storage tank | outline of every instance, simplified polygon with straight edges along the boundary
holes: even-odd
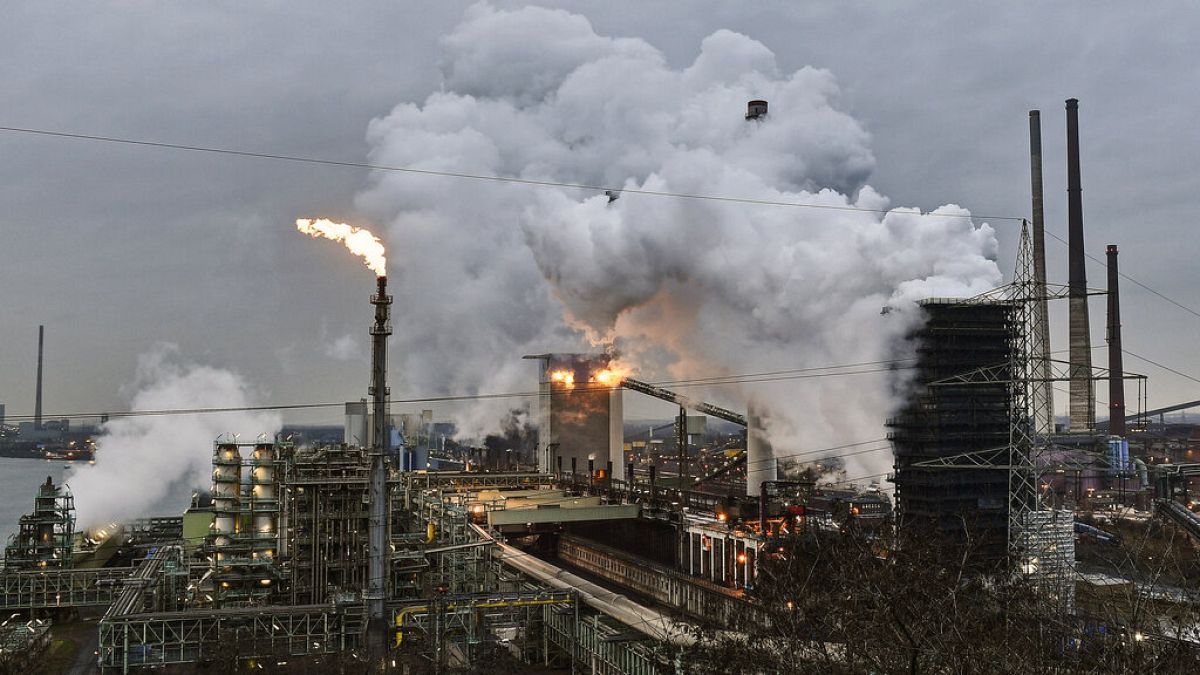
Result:
[[[227,554],[223,549],[232,544],[238,528],[238,516],[240,512],[240,481],[242,462],[237,445],[232,443],[217,443],[214,449],[212,494],[214,515],[212,528],[214,552],[217,564],[223,561]]]
[[[277,457],[276,446],[272,443],[258,443],[252,453],[251,486],[251,505],[255,547],[255,557],[271,559],[274,555],[277,542],[277,521],[279,510],[277,473],[276,468]]]

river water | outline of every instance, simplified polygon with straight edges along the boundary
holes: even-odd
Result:
[[[61,483],[64,471],[65,463],[34,459],[0,457],[0,532],[3,536],[3,543],[7,544],[9,537],[17,531],[20,516],[33,511],[34,501],[39,485],[44,482],[47,476],[51,476],[56,485]]]

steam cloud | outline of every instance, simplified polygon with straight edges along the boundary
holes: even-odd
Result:
[[[66,479],[73,492],[81,525],[86,526],[161,512],[177,513],[187,506],[193,489],[207,489],[211,482],[211,447],[219,434],[243,432],[250,441],[259,433],[274,434],[281,426],[281,419],[275,413],[233,412],[224,413],[116,418],[104,424],[97,445],[98,463],[86,466],[73,465]],[[246,381],[228,370],[180,362],[175,345],[162,345],[140,357],[130,405],[132,410],[181,409],[216,407],[241,407],[254,405]]]
[[[624,194],[614,201],[596,192],[379,173],[359,196],[359,207],[389,225],[397,306],[413,319],[396,321],[402,383],[416,393],[529,390],[532,372],[522,353],[587,349],[611,342],[639,377],[681,379],[892,359],[917,315],[910,303],[925,297],[972,295],[1000,284],[994,232],[957,205],[942,206],[932,214],[896,207],[866,183],[875,165],[866,130],[838,106],[839,89],[831,72],[808,67],[783,73],[766,45],[724,29],[705,38],[693,63],[677,69],[644,40],[599,36],[583,15],[534,7],[505,12],[485,2],[470,8],[459,26],[441,41],[444,87],[420,104],[402,103],[367,129],[373,163],[561,182],[882,210],[887,213],[765,206]],[[884,373],[688,391],[696,396],[743,410],[752,396],[765,406],[774,447],[782,455],[884,436],[882,422],[895,403]],[[480,407],[459,425],[465,434],[480,437],[505,417],[504,401]],[[850,479],[889,470],[889,451],[846,459]],[[772,112],[760,122],[743,119],[748,99],[768,99]]]

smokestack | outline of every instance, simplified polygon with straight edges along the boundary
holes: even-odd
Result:
[[[43,405],[42,407],[43,391],[43,368],[44,326],[39,324],[38,337],[38,349],[35,406],[34,426],[35,430],[41,430],[43,426],[42,417]]]
[[[386,451],[388,442],[387,423],[387,397],[389,393],[386,382],[387,338],[392,332],[389,319],[392,298],[386,294],[386,276],[377,276],[377,293],[370,301],[375,307],[375,322],[370,331],[372,338],[372,373],[369,393],[372,397],[373,409],[373,434],[370,453],[371,459],[369,501],[369,586],[366,594],[369,618],[377,622],[383,619],[386,590],[387,531],[388,497],[386,490]]]
[[[1053,394],[1049,363],[1050,341],[1049,332],[1045,244],[1042,154],[1039,110],[1030,110],[1029,115],[1033,243],[1034,307],[1034,325],[1028,328],[1032,331],[1033,353],[1028,356],[1033,360],[1033,401],[1035,433],[1042,437],[1054,433]]]
[[[1107,257],[1108,299],[1107,310],[1107,336],[1109,363],[1109,435],[1124,437],[1126,433],[1125,418],[1125,395],[1123,381],[1123,359],[1121,341],[1121,330],[1119,302],[1118,246],[1109,244],[1106,249]]]
[[[768,102],[764,100],[750,100],[747,105],[747,112],[744,119],[751,120],[757,120],[766,116],[768,111]]]
[[[1094,386],[1091,369],[1090,338],[1086,278],[1078,120],[1078,100],[1073,98],[1067,100],[1068,204],[1069,290],[1070,432],[1086,432],[1094,428]]]

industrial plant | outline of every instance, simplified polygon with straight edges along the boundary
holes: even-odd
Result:
[[[1044,672],[1083,672],[1088,659],[1169,653],[1173,664],[1197,664],[1196,595],[1185,580],[1107,573],[1104,561],[1160,549],[1123,549],[1125,539],[1151,530],[1158,540],[1184,540],[1191,560],[1200,541],[1200,517],[1190,496],[1200,433],[1180,434],[1163,415],[1200,406],[1200,400],[1154,410],[1141,409],[1146,377],[1123,370],[1117,245],[1107,246],[1107,288],[1093,289],[1086,278],[1077,100],[1067,100],[1069,284],[1047,282],[1040,115],[1029,113],[1033,213],[1022,226],[1012,283],[971,298],[930,297],[899,311],[917,316],[892,361],[900,403],[886,424],[894,471],[875,480],[836,475],[841,461],[857,449],[832,449],[789,464],[797,449],[781,447],[765,414],[751,405],[735,410],[703,400],[703,388],[641,379],[615,352],[523,354],[536,407],[529,444],[478,448],[448,437],[433,410],[403,412],[390,401],[388,351],[393,305],[382,244],[366,230],[321,220],[297,221],[300,232],[343,242],[373,270],[370,373],[362,373],[364,399],[346,403],[341,443],[238,430],[192,452],[211,457],[211,481],[185,511],[80,529],[70,488],[50,480],[28,487],[32,507],[5,548],[0,579],[0,668],[23,669],[45,657],[57,624],[95,619],[95,666],[101,672],[500,672],[591,673],[774,672],[775,666],[743,666],[737,656],[791,662],[795,672],[919,672],[956,672],[932,646],[903,648],[883,659],[854,647],[803,602],[816,580],[799,574],[806,550],[821,550],[824,564],[888,574],[922,555],[910,578],[926,572],[983,592],[1012,588],[1012,606],[977,604],[1001,625],[1032,622],[1014,599],[1028,597],[1042,619]],[[33,453],[33,444],[88,442],[42,420],[40,328],[37,420],[4,430],[1,448]],[[1107,298],[1107,366],[1093,365],[1087,300],[1095,294]],[[673,419],[638,427],[624,414],[642,398],[671,405]],[[1050,302],[1066,299],[1070,338],[1063,351],[1050,345]],[[1062,424],[1054,416],[1055,382],[1068,388],[1070,418]],[[784,656],[759,640],[774,630],[793,639]],[[879,585],[873,601],[901,603],[908,591]],[[747,125],[767,118],[768,102],[752,100]],[[1097,383],[1107,392],[1108,419],[1096,419]],[[1139,391],[1134,411],[1126,408],[1126,387]],[[849,541],[864,557],[839,558]]]

